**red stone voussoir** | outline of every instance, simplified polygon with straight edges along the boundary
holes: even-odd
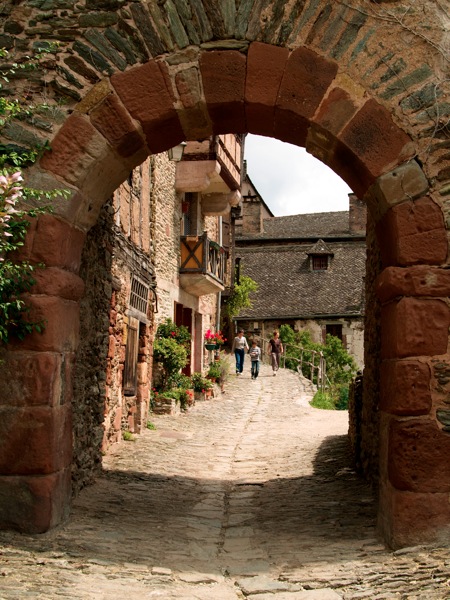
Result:
[[[365,103],[339,135],[340,142],[351,150],[364,164],[369,173],[374,179],[395,166],[414,156],[414,146],[409,136],[402,131],[393,121],[392,116],[387,109],[372,99]]]
[[[136,128],[129,114],[115,94],[110,94],[97,106],[90,113],[91,122],[110,143],[117,151],[120,156],[129,157],[135,154],[145,146],[145,142]]]
[[[151,59],[146,64],[131,69],[123,73],[114,74],[111,78],[111,83],[130,115],[141,123],[146,139],[148,147],[152,153],[161,152],[180,143],[185,137],[174,106],[175,100],[166,64]]]
[[[51,150],[45,152],[40,161],[41,168],[61,177],[69,183],[75,184],[79,184],[80,177],[82,178],[93,157],[98,155],[98,150],[93,149],[99,145],[100,135],[90,122],[87,116],[80,113],[74,112],[67,119],[52,141]]]
[[[289,55],[289,49],[253,41],[248,51],[245,92],[247,128],[249,132],[261,135],[274,136],[274,112],[279,90]]]
[[[246,56],[238,51],[231,50],[229,51],[205,51],[200,54],[199,62],[204,92],[209,114],[213,123],[214,134],[225,133],[242,133],[246,131],[245,111],[244,107],[246,64]]]
[[[283,141],[299,145],[305,145],[310,120],[316,111],[337,73],[337,65],[333,62],[327,60],[309,49],[303,47],[295,50],[291,53],[287,62],[279,91],[275,113],[275,137]]]
[[[448,337],[448,330],[450,323],[450,311],[445,301],[429,299],[403,298],[398,301],[392,302],[382,307],[381,316],[381,358],[398,358],[414,356],[430,356],[441,355],[447,353]]]

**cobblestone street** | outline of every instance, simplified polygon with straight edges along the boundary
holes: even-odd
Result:
[[[190,412],[176,416],[151,416],[156,430],[147,430],[133,442],[124,442],[104,460],[105,474],[76,498],[68,523],[46,534],[32,536],[0,531],[0,598],[4,600],[45,599],[144,599],[233,600],[247,597],[253,600],[445,599],[450,597],[450,555],[446,547],[420,547],[391,552],[375,536],[375,504],[369,487],[353,473],[347,442],[347,412],[320,411],[310,407],[308,390],[293,372],[280,372],[276,378],[264,364],[259,379],[251,382],[248,362],[242,377],[230,377],[224,396],[196,404]]]

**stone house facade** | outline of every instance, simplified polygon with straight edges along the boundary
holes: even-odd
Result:
[[[123,432],[140,433],[146,424],[153,376],[152,351],[154,336],[158,325],[169,318],[178,325],[186,325],[192,336],[190,362],[185,370],[187,374],[205,369],[209,357],[204,348],[204,335],[207,329],[218,329],[220,316],[220,293],[231,283],[230,218],[231,205],[240,199],[241,141],[240,136],[223,136],[184,145],[185,159],[175,163],[172,151],[152,155],[132,171],[101,210],[97,224],[89,233],[82,260],[82,271],[86,286],[81,313],[81,343],[77,354],[75,384],[78,401],[75,407],[75,479],[79,488],[85,484],[83,473],[92,473],[91,464],[100,466],[100,458],[95,449],[99,445],[103,454],[113,444],[121,441]],[[92,435],[96,441],[92,448]]]
[[[243,192],[241,217],[236,223],[236,255],[241,272],[258,282],[258,290],[252,296],[252,306],[243,310],[235,321],[251,336],[255,335],[270,339],[274,329],[279,329],[282,324],[290,325],[295,331],[308,330],[314,342],[323,343],[328,333],[339,337],[360,368],[364,367],[364,286],[366,249],[365,238],[366,212],[364,203],[358,200],[354,194],[349,195],[349,211],[293,215],[284,217],[274,217],[248,177]]]

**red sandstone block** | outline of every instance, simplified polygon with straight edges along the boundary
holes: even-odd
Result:
[[[41,475],[53,473],[68,467],[71,463],[72,457],[72,413],[70,404],[58,407],[17,407],[5,408],[1,411],[2,415],[0,422],[0,472],[6,475]]]
[[[60,378],[61,374],[62,358],[61,354],[28,352],[8,352],[5,362],[2,366],[2,376],[0,380],[0,404],[6,406],[37,406],[41,405],[56,406],[60,404],[61,396],[61,383]]]
[[[206,139],[212,135],[212,124],[208,114],[202,89],[200,83],[200,74],[198,68],[190,67],[176,73],[175,78],[175,84],[181,102],[183,106],[183,110],[178,113],[179,117],[187,138],[197,140]]]
[[[377,295],[381,302],[386,302],[398,296],[412,296],[445,297],[450,296],[450,270],[426,266],[414,266],[409,268],[387,267],[378,277],[376,283]]]
[[[36,270],[34,276],[36,283],[32,290],[34,294],[45,294],[51,296],[56,296],[70,300],[76,301],[80,300],[84,293],[85,285],[82,279],[73,273],[61,269],[56,267],[49,267],[51,268],[39,269]]]
[[[432,403],[430,384],[431,376],[429,366],[418,361],[403,361],[391,360],[382,362],[380,376],[381,385],[380,390],[380,410],[393,414],[416,416],[430,413]]]
[[[408,298],[403,298],[397,302],[392,302],[382,307],[381,318],[381,358],[399,358],[413,356],[430,356],[446,354],[448,339],[448,330],[450,323],[450,311],[445,301]]]
[[[325,97],[312,121],[320,125],[322,129],[333,134],[333,136],[337,135],[357,112],[358,108],[352,98],[346,90],[336,87]]]
[[[130,114],[141,123],[151,153],[161,152],[178,144],[184,139],[184,134],[174,106],[175,98],[171,85],[166,65],[151,59],[146,64],[131,69],[123,73],[114,74],[111,78],[111,82],[123,104]]]
[[[356,114],[350,122],[338,136],[342,144],[354,155],[358,157],[361,164],[373,180],[377,177],[408,159],[414,155],[414,146],[410,138],[393,122],[391,114],[382,106],[374,100],[368,100]]]
[[[246,82],[245,86],[246,118],[248,130],[253,133],[261,135],[273,136],[274,130],[274,112],[279,90],[289,55],[289,49],[253,41],[248,50]]]
[[[244,104],[246,67],[246,56],[238,51],[227,50],[229,51],[207,51],[200,54],[199,63],[205,97],[209,114],[213,123],[213,130],[215,134],[226,133],[242,133],[246,131]]]
[[[33,237],[32,250],[30,256],[30,260],[34,262],[42,262],[49,266],[62,267],[74,272],[78,272],[81,259],[81,254],[85,238],[85,234],[81,231],[62,221],[49,214],[39,216]]]
[[[443,216],[441,208],[427,196],[418,200],[406,202],[395,206],[389,210],[379,222],[376,227],[378,238],[383,241],[380,245],[382,260],[384,265],[408,265],[424,263],[429,264],[440,264],[446,261],[448,249],[447,239]]]
[[[337,140],[334,145],[326,163],[330,168],[346,182],[358,198],[363,198],[369,188],[375,180],[375,177],[371,175],[364,162],[357,154]]]
[[[388,470],[389,480],[393,486],[399,490],[405,490],[419,492],[446,493],[450,492],[450,461],[448,460],[450,451],[450,435],[439,428],[435,420],[423,419],[402,420],[392,419],[389,430],[388,455]]]
[[[280,140],[305,146],[309,121],[313,116],[337,73],[337,65],[321,57],[311,50],[303,47],[295,50],[289,56],[282,80],[275,110],[275,136]]]
[[[450,504],[448,500],[448,493],[416,493],[408,491],[399,491],[392,487],[389,482],[381,483],[379,519],[379,527],[383,536],[393,549],[426,543],[430,543],[449,538]]]
[[[71,352],[77,348],[79,339],[79,304],[75,302],[62,299],[52,296],[27,296],[26,302],[30,307],[30,321],[35,322],[44,321],[44,330],[42,333],[34,332],[30,334],[22,342],[11,342],[12,347],[19,345],[21,350],[32,350],[44,352]]]
[[[127,157],[132,156],[144,147],[145,143],[135,125],[119,99],[115,94],[110,94],[97,106],[90,113],[90,118],[92,123],[112,145],[116,149],[120,156]]]
[[[15,477],[7,476],[0,476],[0,528],[14,529],[24,533],[43,533],[65,521],[69,515],[72,492],[71,485],[71,467],[54,474],[34,477],[30,476]]]
[[[98,143],[99,134],[89,121],[87,117],[78,113],[74,112],[68,118],[55,137],[52,142],[50,151],[45,152],[39,164],[42,168],[60,176],[69,183],[78,183],[80,175],[84,173],[93,156],[97,154],[91,147],[97,147]]]
[[[115,417],[113,423],[113,427],[115,431],[119,431],[121,430],[122,412],[122,408],[118,407],[116,409]]]

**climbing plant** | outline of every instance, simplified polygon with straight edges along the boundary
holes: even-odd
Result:
[[[256,292],[259,284],[250,277],[245,275],[241,275],[239,283],[235,284],[233,289],[225,305],[225,314],[231,319],[236,316],[238,316],[242,309],[247,308],[252,306],[252,304],[250,296],[252,292]]]
[[[0,344],[6,344],[13,336],[22,339],[33,331],[42,331],[46,323],[32,320],[26,301],[26,293],[30,291],[35,283],[34,274],[35,270],[44,266],[19,258],[20,249],[24,244],[26,233],[32,219],[43,213],[51,212],[51,201],[57,197],[67,197],[68,192],[63,190],[42,191],[23,185],[26,168],[33,164],[44,150],[49,148],[47,141],[32,148],[8,144],[0,144]],[[0,98],[0,133],[13,120],[27,120],[38,111],[46,110],[46,103],[34,104],[29,103],[26,98],[10,98],[7,94]],[[32,57],[26,57],[22,63],[7,63],[8,53],[5,49],[0,49],[0,79],[8,83],[8,78],[19,70],[30,70],[37,68],[44,55],[55,50],[56,45],[48,45],[41,49]],[[0,82],[0,92],[4,87]]]

